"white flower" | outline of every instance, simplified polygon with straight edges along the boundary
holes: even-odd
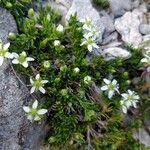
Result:
[[[127,113],[127,109],[131,106],[133,106],[135,108],[138,106],[136,104],[140,98],[134,91],[128,90],[127,92],[129,93],[125,93],[121,94],[122,98],[123,98],[120,103],[121,103],[122,109],[123,112],[126,113]]]
[[[63,32],[64,31],[64,27],[60,24],[59,24],[56,29],[58,32]]]
[[[85,78],[84,76],[84,82],[85,84],[89,84],[91,82],[92,78],[90,76],[86,76]]]
[[[74,67],[74,72],[77,73],[81,72],[80,71],[80,70],[77,66],[75,69]]]
[[[32,107],[27,106],[23,106],[23,110],[27,113],[27,120],[28,118],[31,122],[35,121],[39,121],[41,119],[42,115],[45,115],[43,114],[47,113],[47,109],[38,109],[38,102],[36,99],[35,101],[32,106]]]
[[[142,60],[141,58],[141,62],[146,64],[149,65],[150,65],[150,50],[149,50],[143,55],[145,56]],[[150,72],[150,68],[148,66],[147,71]]]
[[[51,65],[49,61],[44,61],[43,64],[44,68],[50,68]]]
[[[48,80],[42,80],[40,76],[40,74],[37,74],[34,80],[31,78],[30,77],[30,82],[32,86],[32,87],[30,91],[30,93],[33,93],[34,91],[38,91],[38,90],[44,94],[46,92],[44,88],[43,89],[44,84],[48,83]]]
[[[55,40],[54,42],[54,46],[59,46],[60,45],[60,41],[59,40]]]
[[[28,62],[33,61],[34,61],[34,58],[28,57],[27,58],[26,52],[23,51],[19,56],[18,54],[13,52],[14,53],[12,53],[15,59],[13,59],[12,63],[15,64],[20,64],[24,67],[27,68],[28,66]]]
[[[84,38],[80,46],[86,45],[90,53],[91,51],[92,53],[93,48],[99,49],[98,48],[100,47],[94,42],[94,38],[87,34],[86,35],[85,33]]]
[[[8,49],[10,45],[10,43],[5,44],[4,45],[0,39],[0,66],[3,64],[4,60],[4,58],[8,58],[12,59],[13,57],[13,55],[12,54],[8,52]]]
[[[119,89],[118,91],[119,87],[119,85],[115,79],[114,79],[111,81],[107,79],[103,79],[103,80],[105,84],[102,88],[101,86],[101,90],[103,91],[107,91],[108,93],[108,98],[111,99],[115,93],[115,91],[119,93]]]
[[[85,35],[89,37],[93,37],[91,38],[96,39],[99,33],[100,32],[97,32],[93,27],[90,32],[89,30],[88,34],[87,32]],[[88,35],[86,35],[86,34],[87,34]]]
[[[91,20],[91,18],[90,20],[87,16],[85,19],[82,19],[79,21],[83,23],[83,29],[86,30],[91,31],[92,27],[93,29],[93,24]]]

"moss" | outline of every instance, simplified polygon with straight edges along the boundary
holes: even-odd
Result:
[[[140,126],[137,122],[141,121],[144,114],[142,111],[127,126],[123,125],[124,118],[120,110],[120,95],[114,96],[112,100],[108,99],[107,95],[97,93],[94,89],[94,83],[98,86],[102,86],[103,79],[112,76],[120,83],[120,92],[124,93],[128,88],[138,92],[141,97],[141,101],[140,106],[141,110],[145,109],[148,105],[147,98],[143,97],[143,92],[140,87],[143,84],[139,84],[139,88],[132,83],[126,81],[131,81],[135,76],[140,78],[141,74],[139,71],[139,63],[142,57],[141,51],[128,47],[132,54],[131,58],[127,60],[116,59],[108,62],[101,56],[96,56],[90,61],[86,60],[87,51],[86,47],[81,47],[80,45],[83,38],[82,24],[78,20],[76,16],[72,16],[67,24],[63,33],[58,32],[55,28],[59,25],[60,15],[52,9],[50,7],[40,8],[38,17],[34,17],[33,9],[30,15],[31,10],[28,12],[22,10],[27,10],[30,4],[18,6],[14,2],[11,11],[14,15],[18,24],[19,32],[11,42],[10,51],[19,53],[23,51],[27,52],[28,55],[35,58],[35,62],[31,63],[29,68],[25,69],[18,65],[14,66],[17,72],[28,79],[40,72],[42,78],[49,80],[49,82],[45,88],[47,92],[43,97],[46,100],[44,104],[46,108],[50,110],[46,120],[51,128],[51,130],[46,141],[50,145],[52,149],[85,149],[91,145],[95,150],[108,149],[116,150],[123,149],[138,149],[140,145],[132,139],[132,131]],[[88,84],[84,84],[84,77],[90,76],[93,81]],[[54,40],[59,40],[61,44],[56,47],[54,44]],[[49,67],[44,67],[43,64],[46,60],[50,63]],[[73,71],[77,66],[80,70],[79,74]],[[0,1],[0,5],[7,8],[4,1]]]
[[[102,8],[107,8],[109,5],[108,0],[93,0],[93,3],[98,6]]]

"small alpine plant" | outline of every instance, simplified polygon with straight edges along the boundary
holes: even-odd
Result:
[[[115,94],[115,92],[119,93],[119,92],[118,88],[119,90],[119,85],[115,79],[111,80],[113,81],[107,79],[103,79],[105,85],[101,87],[102,92],[103,91],[106,91],[108,94],[108,98],[111,99],[112,99],[112,98]]]
[[[134,91],[128,90],[127,93],[125,93],[121,94],[122,98],[122,100],[120,101],[122,108],[123,113],[127,113],[127,111],[131,106],[135,108],[137,108],[137,103],[139,102],[140,98]]]
[[[35,13],[33,8],[27,9],[33,6],[30,1],[27,6],[23,1],[10,1],[12,7],[8,7],[7,1],[1,0],[0,6],[9,9],[16,19],[18,30],[18,34],[12,33],[9,34],[10,44],[0,43],[0,65],[1,67],[5,58],[11,58],[14,69],[27,79],[26,83],[30,82],[30,94],[40,91],[43,94],[40,94],[42,100],[42,109],[39,105],[36,99],[32,105],[22,107],[31,123],[41,121],[49,109],[49,112],[46,117],[46,122],[51,131],[47,133],[47,138],[45,143],[49,143],[52,150],[71,149],[111,149],[138,149],[143,146],[133,139],[133,131],[139,127],[139,121],[141,126],[144,125],[145,114],[149,114],[148,110],[150,105],[148,92],[150,87],[141,76],[144,73],[138,68],[145,66],[149,66],[149,54],[145,52],[144,59],[140,49],[136,49],[128,46],[127,48],[132,54],[131,58],[124,60],[118,58],[108,61],[102,55],[97,56],[93,56],[91,52],[98,49],[101,54],[100,45],[97,44],[99,32],[94,26],[92,20],[87,17],[80,20],[75,16],[71,16],[65,26],[60,25],[60,15],[50,7],[38,8],[39,12]],[[124,124],[127,115],[132,118],[128,125]],[[139,114],[133,113],[136,109]],[[105,77],[113,77],[110,79]],[[135,77],[139,79],[135,81]]]
[[[13,64],[19,64],[26,68],[30,65],[28,64],[30,61],[34,61],[34,58],[30,57],[27,57],[27,55],[25,51],[24,51],[20,54],[18,54],[14,52],[12,54],[14,58],[12,61]]]
[[[42,119],[43,115],[47,113],[47,109],[42,109],[38,108],[38,102],[36,99],[33,104],[31,105],[33,106],[23,106],[23,110],[25,111],[27,115],[27,120],[28,118],[31,122],[38,121]]]
[[[43,93],[44,95],[45,93],[46,92],[44,88],[44,84],[48,83],[48,80],[42,80],[40,76],[40,74],[37,74],[34,80],[31,76],[30,78],[30,82],[32,87],[30,91],[31,94],[35,92],[36,90],[36,92],[39,91]]]

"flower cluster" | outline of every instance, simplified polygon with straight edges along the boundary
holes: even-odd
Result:
[[[24,67],[27,68],[28,66],[28,62],[33,61],[34,61],[34,58],[28,57],[27,56],[26,52],[23,51],[20,55],[16,53],[13,52],[13,53],[8,52],[10,45],[10,43],[5,44],[4,45],[0,39],[0,66],[3,64],[4,60],[4,58],[7,58],[12,59],[12,63],[15,64],[20,64]]]
[[[127,113],[127,111],[130,107],[131,106],[135,107],[136,109],[136,103],[138,103],[138,101],[140,98],[134,91],[128,90],[127,93],[125,93],[121,94],[122,98],[122,100],[120,102],[122,109],[123,113]],[[106,91],[108,94],[108,98],[111,99],[112,99],[112,98],[115,94],[116,91],[119,95],[120,94],[119,89],[119,85],[115,79],[111,80],[113,81],[107,79],[103,79],[103,80],[105,84],[105,85],[101,87],[102,92],[103,91]]]
[[[19,64],[26,68],[30,65],[28,64],[30,61],[34,61],[34,58],[30,57],[27,57],[27,56],[26,52],[23,51],[22,53],[18,54],[14,52],[12,53],[8,52],[10,45],[10,43],[5,44],[4,45],[0,39],[0,67],[3,63],[5,58],[8,58],[12,59],[12,64]],[[48,111],[45,109],[40,109],[36,108],[38,107],[38,101],[36,100],[33,104],[31,108],[26,106],[23,107],[24,111],[29,114],[28,115],[27,119],[28,118],[30,121],[34,122],[32,121],[37,121],[41,119],[41,115],[45,114]],[[32,87],[30,91],[30,93],[33,93],[34,91],[38,91],[38,90],[44,94],[46,92],[44,88],[43,89],[44,84],[48,83],[48,80],[43,80],[40,78],[40,74],[37,74],[35,78],[35,79],[30,78],[30,80]],[[62,27],[60,27],[57,29],[61,28],[62,31]]]
[[[81,46],[86,45],[89,52],[92,52],[94,48],[97,49],[99,49],[99,47],[95,42],[96,37],[97,39],[97,31],[95,29],[93,24],[91,20],[87,17],[88,18],[82,19],[81,18],[80,22],[83,23],[83,27],[84,37],[83,35],[84,39],[83,37],[82,42],[80,45]]]

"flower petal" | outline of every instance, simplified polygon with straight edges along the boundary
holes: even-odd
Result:
[[[26,69],[28,66],[28,65],[27,61],[23,62],[22,64]]]
[[[47,113],[47,109],[42,109],[38,110],[37,114],[39,115],[43,115],[43,114]]]
[[[33,121],[33,119],[32,115],[28,115],[27,118],[28,120]]]
[[[8,50],[8,49],[10,45],[10,43],[6,43],[8,44],[4,44],[3,48],[5,51]]]
[[[45,90],[43,87],[40,87],[39,89],[40,93],[41,91],[44,95],[46,91]]]
[[[108,93],[108,98],[111,99],[113,97],[114,93],[114,91],[110,90]]]
[[[27,57],[26,60],[27,61],[34,61],[35,59],[31,57]]]
[[[35,89],[36,89],[35,86],[33,86],[30,91],[30,94],[34,93]]]
[[[23,110],[27,113],[31,112],[30,111],[30,108],[27,106],[23,106]]]
[[[34,121],[39,121],[41,119],[37,114],[34,119]]]
[[[6,59],[7,58],[13,59],[14,56],[12,54],[8,52],[6,52],[5,55]]]
[[[14,52],[13,52],[12,55],[16,58],[20,56],[16,53]]]
[[[120,95],[125,99],[128,99],[128,94],[124,93]]]
[[[48,83],[48,80],[42,80],[41,83],[44,84]]]
[[[93,47],[97,49],[100,47],[96,44],[94,43],[93,43]]]
[[[107,79],[103,79],[103,80],[106,84],[110,84],[111,82],[111,81]]]
[[[26,57],[27,56],[25,51],[24,51],[19,55],[22,55]]]
[[[41,79],[40,78],[40,74],[37,74],[35,78],[37,80]]]
[[[4,57],[0,56],[0,65],[1,67],[4,61]]]
[[[38,101],[36,100],[35,100],[32,106],[33,109],[37,109],[38,105]]]
[[[91,51],[92,53],[92,45],[88,45],[88,47],[87,47],[90,53]]]
[[[33,86],[34,82],[32,78],[31,76],[30,78],[30,82]]]
[[[11,61],[13,62],[11,63],[15,64],[19,64],[19,63],[18,59],[15,59]]]
[[[112,85],[116,85],[117,83],[118,82],[114,79],[112,82]]]
[[[104,85],[106,86],[101,87],[102,92],[103,91],[108,90],[108,86]]]
[[[127,114],[125,113],[127,113],[127,109],[126,106],[122,106],[122,109],[123,113]]]
[[[142,63],[147,63],[148,61],[148,59],[146,58],[144,58],[142,59],[141,60]]]

